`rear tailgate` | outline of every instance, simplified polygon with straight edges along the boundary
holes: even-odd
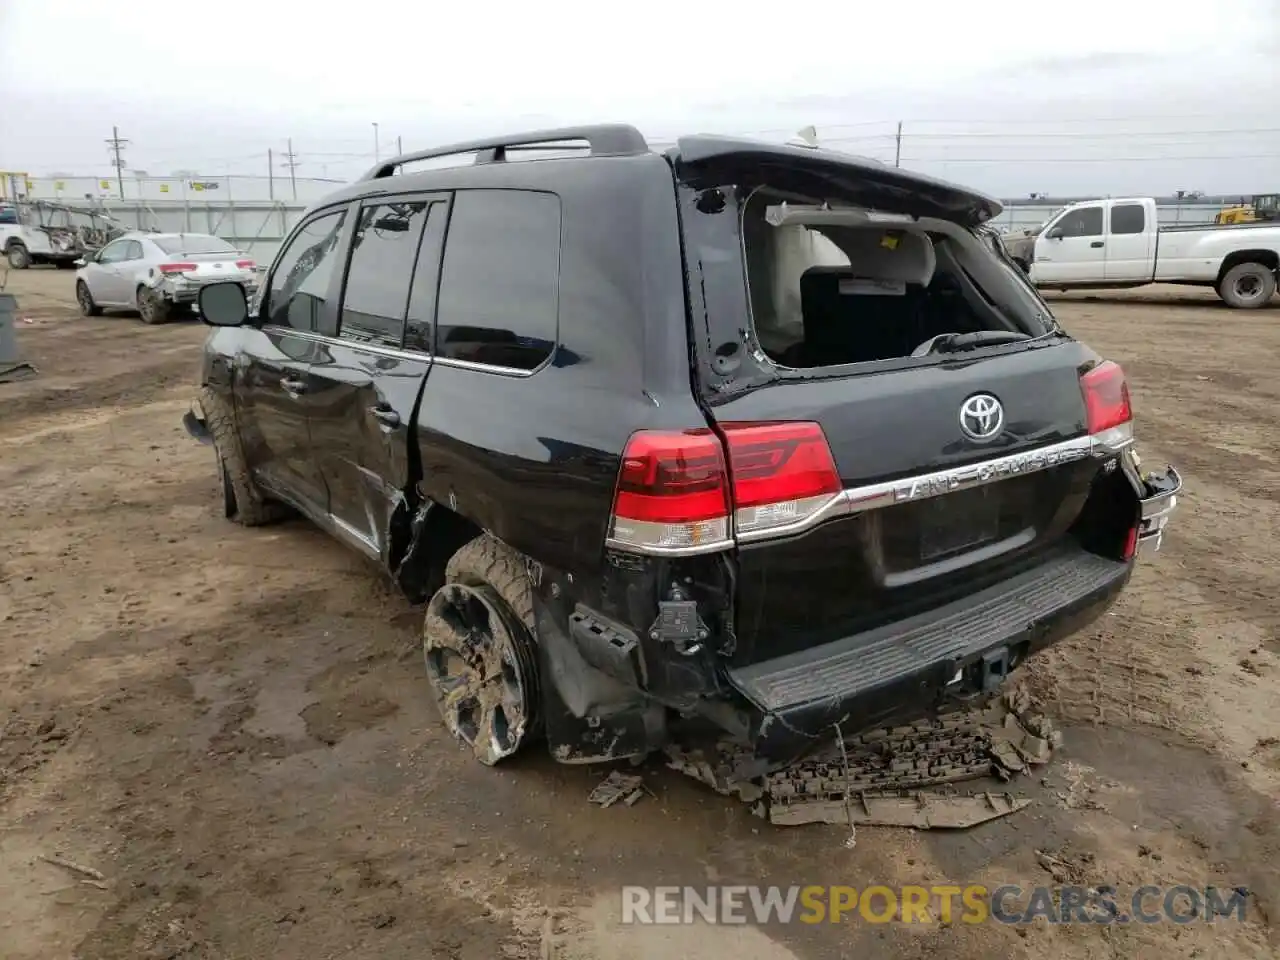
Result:
[[[1036,348],[906,370],[778,383],[713,406],[711,416],[721,427],[741,421],[812,421],[822,426],[843,490],[834,505],[788,526],[753,533],[750,515],[738,514],[739,601],[735,663],[750,663],[824,643],[919,613],[1025,569],[1033,556],[1046,556],[1079,514],[1100,463],[1092,458],[1080,375],[1097,357],[1077,342],[1060,338]],[[989,441],[966,436],[965,425],[978,434],[982,416],[993,412],[1003,420]]]
[[[738,567],[732,664],[740,667],[860,636],[942,607],[1051,562],[1083,508],[1104,460],[1095,457],[1081,376],[1100,363],[1097,354],[1059,331],[1047,307],[1004,254],[994,234],[986,239],[996,260],[982,267],[1016,291],[986,288],[1032,340],[936,356],[885,355],[887,359],[822,365],[770,362],[748,334],[756,296],[743,278],[752,272],[742,208],[754,190],[762,187],[827,210],[849,205],[914,219],[978,233],[1000,204],[961,188],[828,151],[743,145],[709,138],[682,139],[676,165],[690,276],[687,290],[694,319],[693,357],[707,416],[725,438],[734,484],[771,455],[784,464],[788,455],[778,444],[749,463],[734,453],[734,424],[786,421],[815,423],[822,430],[837,480],[811,445],[802,449],[810,478],[793,468],[769,467],[804,493],[789,499],[781,492],[759,513],[738,503],[734,524]],[[1124,390],[1117,367],[1102,371],[1114,391]],[[825,469],[828,479],[809,482]]]

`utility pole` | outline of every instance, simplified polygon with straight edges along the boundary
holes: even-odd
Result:
[[[124,159],[122,153],[123,147],[130,142],[126,139],[119,138],[118,127],[113,126],[113,136],[105,141],[113,157],[112,163],[116,170],[118,187],[121,199],[124,199],[123,182],[123,173]]]
[[[379,151],[379,140],[378,125],[377,121],[372,123],[374,139],[374,147],[375,163],[379,162],[380,158]]]
[[[903,123],[900,120],[897,125],[897,130],[895,138],[895,167],[900,167],[902,136]]]
[[[274,169],[273,152],[271,148],[268,149],[268,174],[269,200],[274,202]]]
[[[292,148],[292,141],[290,137],[287,142],[286,160],[283,165],[289,168],[290,174],[290,180],[293,200],[297,201],[296,180],[295,170],[299,163],[297,157]]]
[[[397,136],[396,140],[397,150],[397,155],[403,155],[402,140],[401,136]]]

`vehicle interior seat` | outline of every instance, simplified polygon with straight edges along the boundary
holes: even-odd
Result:
[[[805,270],[800,279],[800,297],[805,339],[787,350],[781,360],[788,366],[805,367],[854,363],[909,356],[914,348],[930,336],[929,288],[937,263],[932,241],[922,232],[889,232],[880,228],[832,231],[833,237],[850,258],[850,267],[815,266]]]

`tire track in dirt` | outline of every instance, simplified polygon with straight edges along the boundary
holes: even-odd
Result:
[[[193,374],[198,363],[198,355],[186,346],[175,346],[162,351],[150,352],[151,357],[160,354],[161,359],[140,365],[133,369],[94,379],[83,385],[43,386],[3,400],[4,419],[2,429],[6,433],[21,425],[19,421],[34,417],[47,418],[105,406],[139,407],[147,405],[174,388],[181,386],[192,389]]]

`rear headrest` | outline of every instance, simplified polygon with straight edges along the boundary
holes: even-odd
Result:
[[[855,278],[928,285],[936,268],[936,257],[932,241],[923,233],[877,227],[854,227],[832,230],[830,234],[850,260],[850,275]]]

